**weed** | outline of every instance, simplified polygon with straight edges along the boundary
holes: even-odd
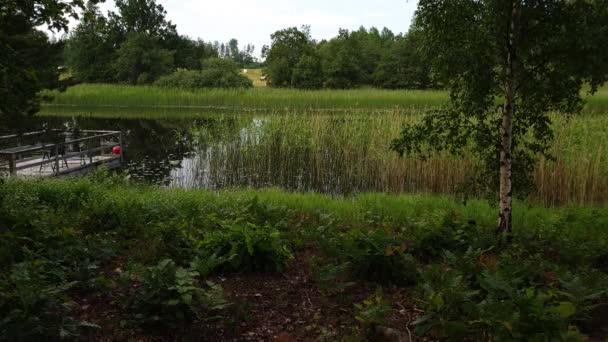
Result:
[[[353,265],[353,271],[356,276],[369,280],[384,284],[391,283],[400,285],[415,284],[418,274],[416,267],[416,263],[412,255],[408,253],[408,242],[395,236],[390,232],[383,230],[376,230],[368,231],[360,229],[356,229],[347,233],[340,253]]]
[[[191,320],[208,320],[217,318],[219,313],[228,306],[223,296],[222,287],[211,282],[206,282],[205,288],[199,285],[197,279],[199,272],[178,267],[171,259],[164,259],[155,266],[148,267],[137,276],[137,287],[130,303],[131,310],[135,313],[135,317],[138,322],[146,324],[163,325],[171,326],[179,322]]]
[[[224,269],[236,271],[279,271],[284,268],[288,260],[293,257],[282,235],[278,230],[267,225],[261,226],[239,219],[233,221],[224,223],[223,229],[210,232],[206,235],[204,240],[201,245],[201,253],[206,257],[214,256],[228,260],[224,265]]]
[[[365,330],[377,325],[383,325],[387,316],[391,309],[391,305],[383,298],[382,288],[378,287],[373,295],[364,300],[362,303],[354,304],[355,310],[355,318],[362,324]]]
[[[81,321],[72,316],[74,304],[66,293],[77,284],[60,280],[54,280],[57,274],[49,274],[49,270],[55,269],[55,265],[49,265],[47,261],[38,259],[22,262],[14,265],[7,276],[0,277],[0,311],[4,313],[0,321],[0,335],[10,340],[43,339],[60,337],[66,339],[78,336],[83,327],[96,327],[95,325]]]
[[[311,266],[312,278],[320,291],[327,295],[331,295],[341,293],[343,292],[356,283],[348,280],[352,266],[351,262],[347,262],[336,264],[332,263],[323,265],[319,258],[315,258],[311,260]]]

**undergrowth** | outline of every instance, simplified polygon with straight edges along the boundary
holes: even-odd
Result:
[[[0,185],[0,331],[1,339],[66,339],[105,327],[84,319],[78,313],[79,298],[103,296],[113,290],[124,315],[118,323],[123,329],[151,333],[150,325],[167,331],[180,331],[193,322],[234,322],[234,305],[213,279],[238,274],[285,272],[298,252],[313,251],[315,256],[309,263],[311,279],[321,297],[343,296],[342,304],[364,332],[386,323],[390,313],[405,303],[392,301],[388,290],[397,288],[409,291],[417,313],[409,323],[404,321],[396,328],[411,329],[413,334],[441,340],[580,340],[588,336],[604,336],[605,309],[608,304],[606,263],[608,211],[601,208],[572,207],[548,209],[517,202],[514,214],[515,235],[510,245],[498,244],[493,235],[494,210],[484,201],[469,201],[465,206],[447,198],[417,195],[362,194],[356,197],[332,198],[316,194],[291,194],[275,190],[214,192],[174,190],[138,185],[103,173],[86,179],[33,181],[9,180]],[[379,290],[363,301],[349,301],[351,290],[362,284]],[[118,279],[110,280],[108,270],[120,270]]]

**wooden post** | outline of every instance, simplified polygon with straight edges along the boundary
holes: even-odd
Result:
[[[89,139],[91,140],[87,140],[88,147],[89,151],[88,154],[89,158],[89,165],[92,165],[93,161],[93,152],[90,151],[94,146],[95,148],[95,144],[93,144],[93,140]]]
[[[122,130],[119,134],[119,159],[121,166],[123,162],[123,147]]]
[[[9,158],[9,172],[10,176],[16,176],[16,158],[15,154],[11,154]]]
[[[59,147],[58,149],[59,144],[56,144],[54,148],[55,154],[55,161],[54,159],[55,167],[55,175],[59,175]]]

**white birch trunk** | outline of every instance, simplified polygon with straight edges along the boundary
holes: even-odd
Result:
[[[516,54],[515,31],[516,19],[518,15],[518,0],[513,0],[512,4],[511,21],[509,31],[509,38],[506,62],[506,77],[504,87],[504,102],[502,114],[501,139],[500,152],[500,168],[499,209],[498,232],[504,234],[510,234],[512,231],[512,156],[513,118],[515,110],[515,90],[516,86],[515,81],[515,64]]]

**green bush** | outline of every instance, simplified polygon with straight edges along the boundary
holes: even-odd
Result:
[[[321,292],[327,295],[331,295],[343,292],[355,284],[355,283],[348,280],[352,266],[350,262],[338,263],[340,264],[332,263],[324,264],[317,258],[313,258],[310,264],[311,276],[317,287]]]
[[[223,292],[220,286],[207,281],[205,287],[200,286],[197,279],[199,273],[193,270],[177,267],[174,261],[170,259],[161,260],[156,266],[146,268],[136,276],[136,283],[135,292],[130,301],[130,308],[135,314],[135,318],[139,323],[147,324],[171,326],[183,321],[200,320],[207,320],[216,318],[219,313],[228,306],[223,296]]]
[[[605,332],[605,309],[608,302],[608,275],[602,271],[606,250],[605,210],[588,208],[556,208],[522,207],[519,213],[512,243],[499,245],[493,235],[494,210],[484,206],[463,207],[444,198],[411,196],[367,195],[337,199],[315,194],[295,194],[275,190],[187,191],[126,184],[122,178],[99,174],[85,179],[31,181],[7,179],[0,188],[0,337],[11,340],[43,340],[70,339],[91,324],[79,321],[72,298],[107,298],[105,291],[117,290],[111,309],[124,308],[125,315],[116,315],[116,324],[136,317],[136,323],[184,329],[184,324],[228,315],[219,288],[204,281],[208,275],[218,271],[276,271],[284,268],[296,248],[318,255],[310,264],[311,277],[323,294],[336,295],[340,306],[349,298],[355,276],[383,284],[406,285],[416,283],[416,307],[425,312],[416,322],[416,333],[434,340],[578,340],[582,334],[598,336]],[[364,327],[377,324],[388,309],[374,297],[354,308]],[[157,265],[125,274],[126,287],[117,289],[108,272],[131,265]],[[485,223],[476,226],[469,218]]]
[[[377,325],[381,325],[385,324],[386,318],[391,309],[391,306],[387,300],[383,298],[382,288],[377,288],[374,294],[369,297],[362,302],[354,305],[355,309],[355,318],[362,324],[364,328],[369,329]]]
[[[413,248],[413,252],[417,258],[427,261],[435,260],[443,255],[444,251],[455,251],[463,252],[472,247],[479,249],[486,249],[491,247],[497,243],[496,236],[492,230],[485,229],[477,226],[475,221],[461,222],[450,215],[443,218],[443,221],[438,229],[429,229],[420,239]]]
[[[461,340],[465,338],[489,339],[498,341],[515,340],[582,340],[582,336],[575,327],[576,320],[587,320],[590,312],[605,300],[606,277],[588,277],[584,280],[567,272],[560,276],[560,270],[545,272],[546,266],[535,262],[517,260],[508,255],[500,256],[496,262],[481,266],[475,272],[470,266],[474,255],[481,255],[470,250],[459,260],[453,253],[446,257],[452,261],[445,265],[431,265],[423,272],[418,288],[422,308],[425,314],[414,322],[417,334],[428,334],[436,338],[444,339]],[[457,269],[458,265],[463,265],[462,269]]]
[[[78,336],[82,327],[95,327],[92,324],[80,321],[72,315],[74,304],[66,292],[75,286],[77,282],[67,282],[58,278],[62,277],[56,265],[43,259],[34,259],[15,264],[11,269],[9,274],[0,275],[0,311],[2,315],[0,319],[0,335],[3,339],[12,340],[53,339],[59,337],[66,339]]]
[[[203,61],[203,70],[187,70],[181,69],[160,78],[154,83],[158,86],[169,88],[183,88],[187,89],[210,88],[250,88],[254,85],[249,78],[241,74],[240,70],[234,62],[226,59],[213,58]]]
[[[208,233],[200,247],[203,257],[216,256],[222,258],[227,258],[230,260],[222,267],[226,270],[241,271],[281,271],[286,265],[287,261],[293,257],[281,232],[268,225],[259,225],[239,219],[225,223],[221,229]]]
[[[395,236],[392,232],[386,230],[380,229],[368,231],[361,229],[355,229],[346,234],[340,253],[352,264],[354,274],[359,277],[372,281],[385,284],[390,283],[398,285],[407,285],[415,283],[418,275],[415,261],[412,255],[408,253],[408,242]]]

